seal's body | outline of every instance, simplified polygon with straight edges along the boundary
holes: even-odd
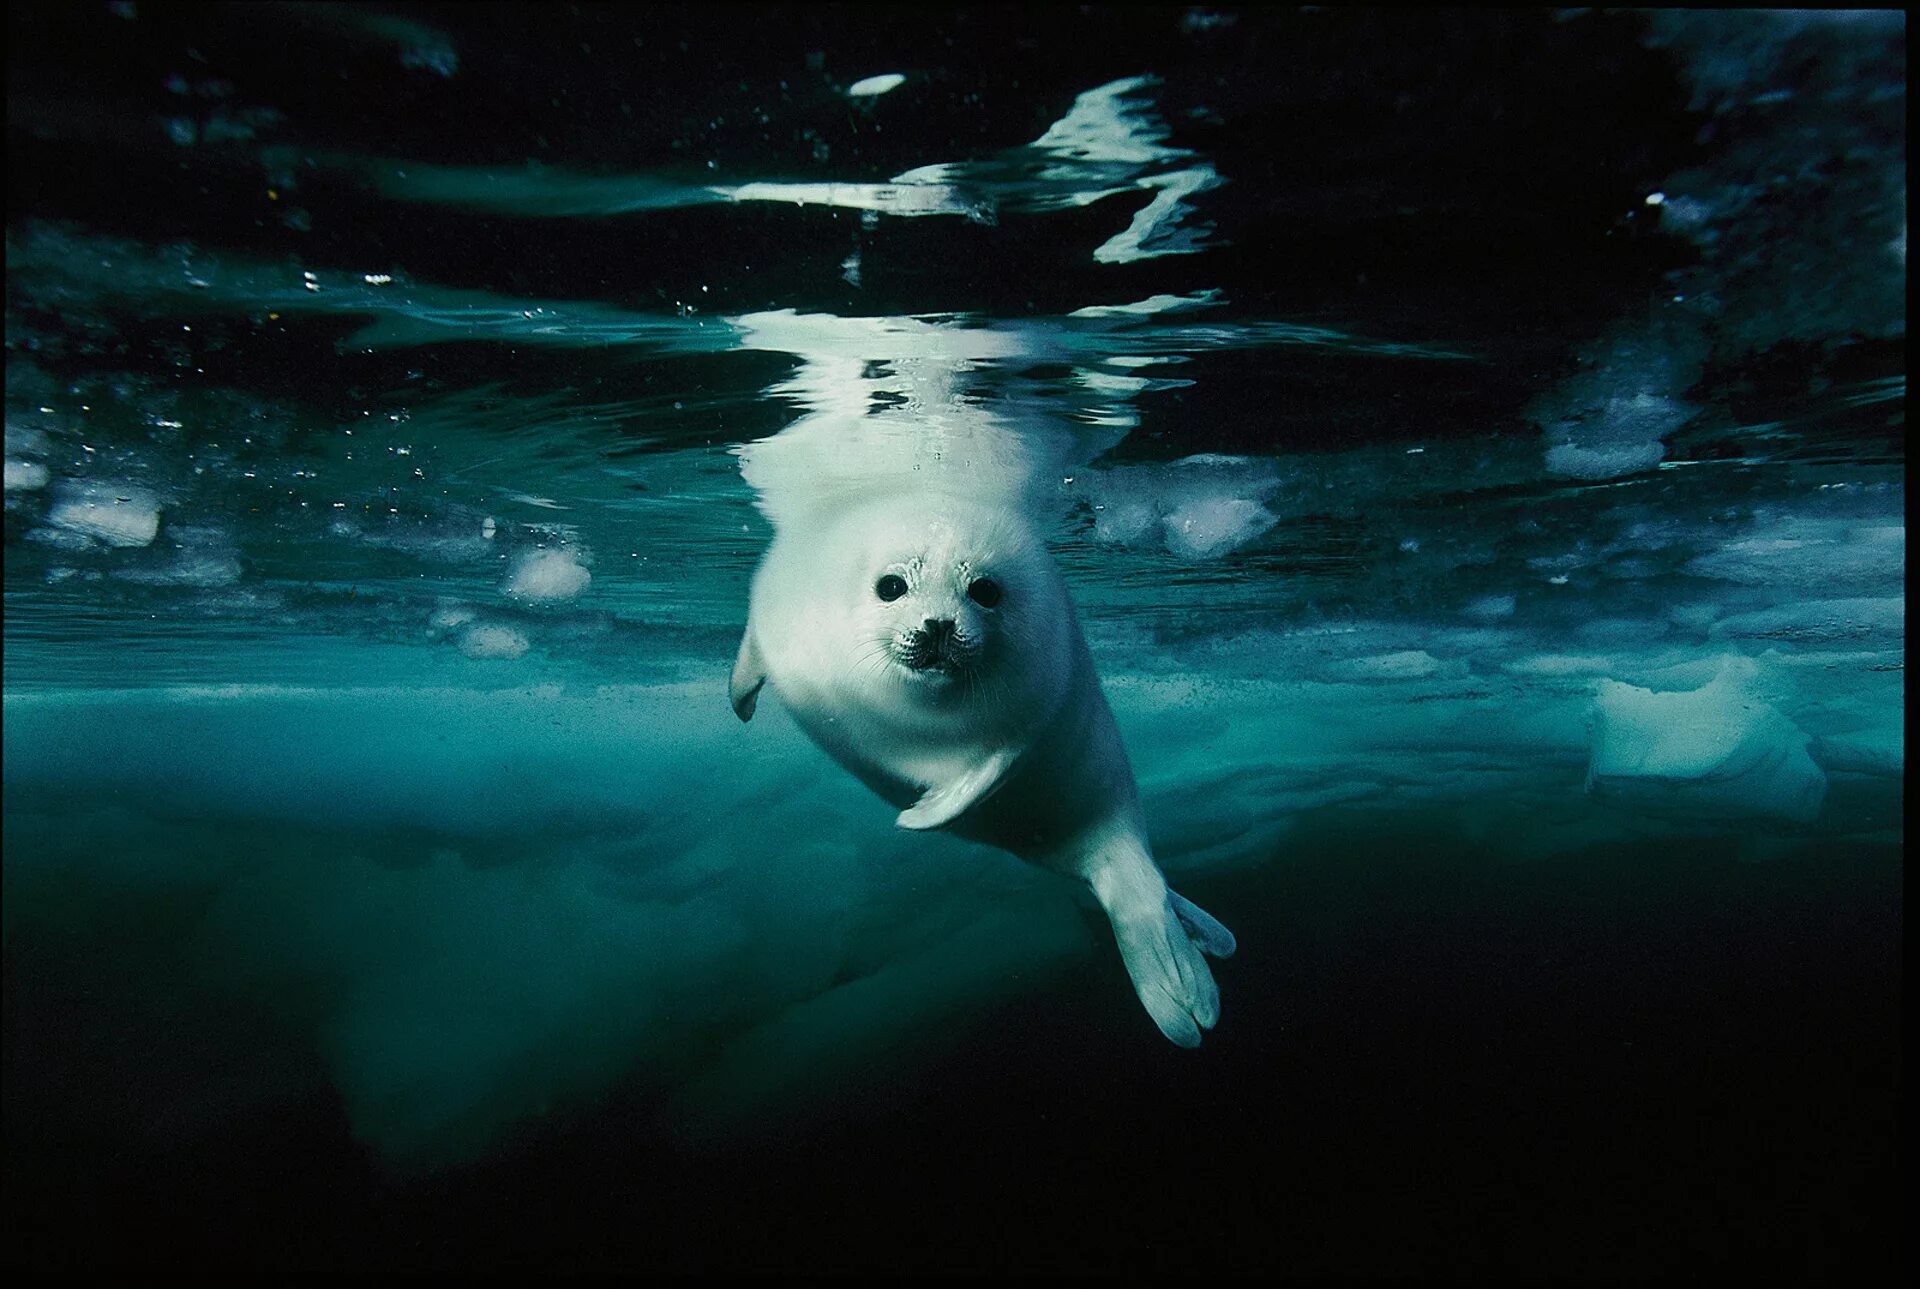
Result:
[[[754,579],[748,623],[730,684],[735,712],[750,720],[761,686],[770,682],[806,734],[899,811],[902,828],[948,830],[1086,881],[1108,915],[1137,992],[1154,1021],[1173,1042],[1192,1047],[1218,1017],[1218,992],[1200,952],[1225,957],[1235,946],[1225,927],[1168,889],[1149,852],[1130,765],[1058,569],[1018,511],[951,494],[912,492],[859,504],[777,535]]]

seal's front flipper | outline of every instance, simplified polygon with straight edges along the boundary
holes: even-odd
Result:
[[[742,722],[749,721],[755,710],[758,694],[766,680],[765,670],[754,645],[750,623],[743,636],[730,678],[730,702],[735,713]]]
[[[1001,750],[990,755],[981,763],[950,783],[931,788],[913,805],[899,815],[896,822],[900,827],[912,830],[928,830],[945,826],[999,788],[1018,756],[1012,750]]]

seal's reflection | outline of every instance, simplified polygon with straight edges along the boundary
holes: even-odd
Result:
[[[977,362],[1016,356],[1019,339],[1004,331],[969,331],[900,320],[856,321],[781,314],[746,320],[751,343],[801,354],[802,366],[782,392],[799,395],[811,410],[786,431],[741,449],[742,469],[776,531],[752,584],[748,621],[730,682],[734,711],[750,720],[763,685],[771,687],[812,740],[894,807],[904,829],[943,828],[1086,882],[1110,918],[1123,959],[1144,1007],[1169,1040],[1193,1047],[1218,1018],[1218,992],[1204,957],[1231,955],[1235,940],[1221,923],[1168,889],[1149,852],[1134,777],[1063,581],[1039,531],[1052,488],[1081,445],[1065,426],[1016,429],[965,396],[961,386]]]

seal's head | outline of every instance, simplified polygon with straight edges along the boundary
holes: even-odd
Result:
[[[887,630],[880,640],[890,660],[917,678],[941,681],[975,676],[984,665],[987,640],[994,627],[989,612],[998,607],[1004,595],[999,583],[989,575],[976,576],[965,561],[952,569],[940,569],[922,558],[899,561],[897,572],[891,568],[876,580],[873,593],[882,603],[895,604],[905,600],[917,601],[904,606],[904,616],[888,613]],[[964,583],[964,596],[953,594]]]
[[[930,505],[923,499],[917,506],[871,508],[845,528],[848,584],[840,592],[856,597],[848,618],[855,632],[854,657],[930,695],[946,689],[972,690],[1004,670],[1010,652],[1054,647],[1052,624],[1061,621],[1065,597],[1044,547],[1015,513],[949,501]]]

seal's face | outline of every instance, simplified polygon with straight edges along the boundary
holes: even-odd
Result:
[[[994,617],[1005,596],[1000,583],[965,560],[944,568],[923,557],[893,562],[874,582],[873,595],[884,607],[879,614],[886,629],[881,641],[890,660],[918,680],[946,681],[970,678],[983,670],[995,625]]]
[[[925,516],[904,531],[893,531],[886,545],[863,549],[858,587],[862,602],[858,613],[864,654],[875,658],[904,683],[938,689],[980,680],[991,672],[1010,627],[1015,629],[1034,579],[1029,543],[999,525],[982,525],[975,516],[964,520],[948,513]]]

